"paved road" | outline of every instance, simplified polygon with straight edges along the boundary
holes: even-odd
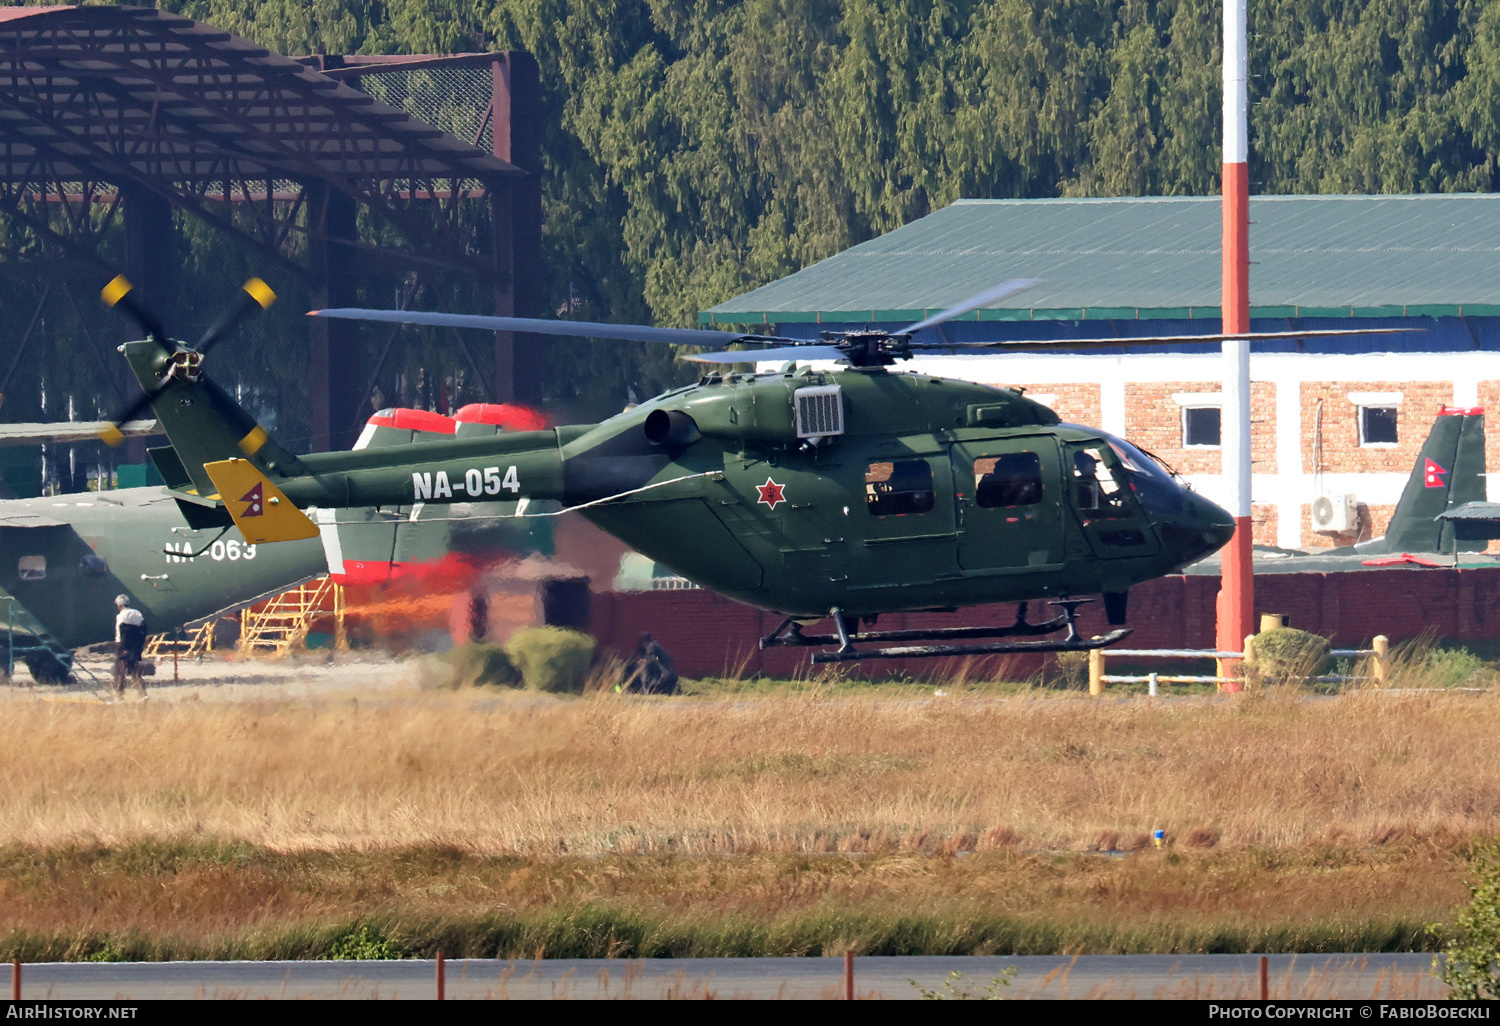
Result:
[[[855,960],[856,993],[859,997],[918,998],[920,987],[941,989],[953,971],[963,974],[951,987],[982,993],[987,983],[1014,966],[1013,983],[1001,992],[1014,998],[1223,998],[1256,996],[1256,955],[1110,956],[1077,957],[862,957]],[[495,961],[450,959],[445,966],[448,998],[663,998],[668,997],[769,998],[832,998],[842,996],[841,958],[708,958],[700,959]],[[376,962],[321,962],[35,963],[23,967],[23,998],[67,999],[240,998],[431,998],[435,988],[435,964],[431,959]],[[1442,989],[1430,974],[1431,956],[1419,954],[1269,956],[1272,997],[1435,997]]]

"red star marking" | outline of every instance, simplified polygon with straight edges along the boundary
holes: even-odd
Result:
[[[773,511],[778,504],[787,501],[784,497],[784,486],[775,482],[769,476],[764,485],[756,486],[759,495],[758,504],[767,504]]]
[[[263,515],[264,511],[263,500],[262,483],[258,482],[251,490],[241,497],[239,501],[248,504],[240,516],[247,517],[253,517]]]
[[[1425,463],[1425,487],[1430,488],[1440,488],[1446,486],[1442,476],[1449,472],[1427,457]]]

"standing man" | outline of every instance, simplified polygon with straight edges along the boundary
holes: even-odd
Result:
[[[139,689],[144,700],[147,696],[142,673],[141,660],[147,637],[147,632],[144,617],[140,611],[131,607],[129,596],[122,594],[115,599],[117,610],[115,637],[117,655],[114,665],[114,681],[117,695],[122,698],[125,692],[127,677],[132,678]]]

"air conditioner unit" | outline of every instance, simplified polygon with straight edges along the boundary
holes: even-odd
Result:
[[[1350,533],[1358,527],[1358,500],[1354,494],[1337,494],[1323,493],[1314,500],[1311,511],[1313,531],[1324,533]]]

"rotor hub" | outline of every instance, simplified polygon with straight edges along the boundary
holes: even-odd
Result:
[[[202,376],[202,354],[195,350],[189,349],[179,349],[171,356],[166,376],[189,382],[198,382]]]
[[[824,343],[836,346],[853,367],[875,366],[890,366],[897,361],[911,358],[912,354],[909,347],[910,335],[905,333],[894,333],[869,329],[840,332],[824,332],[820,334]]]

